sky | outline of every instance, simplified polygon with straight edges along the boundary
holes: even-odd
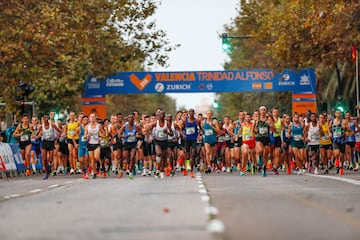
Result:
[[[158,0],[162,3],[158,8],[154,16],[158,28],[166,31],[169,39],[172,44],[178,44],[182,45],[168,55],[170,57],[167,68],[161,68],[153,69],[153,71],[207,71],[224,70],[223,66],[227,57],[222,50],[220,34],[223,34],[224,24],[230,24],[232,19],[236,16],[239,0]],[[190,108],[194,108],[199,105],[206,99],[210,105],[215,100],[215,93],[195,93],[187,94],[179,93],[177,94],[167,94],[171,97],[176,99],[178,109],[181,107]]]

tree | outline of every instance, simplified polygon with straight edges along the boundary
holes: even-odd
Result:
[[[15,104],[16,88],[20,81],[32,83],[35,87],[34,93],[30,95],[30,100],[35,100],[42,111],[47,111],[53,108],[68,109],[79,103],[83,85],[87,76],[92,75],[100,78],[121,71],[143,70],[147,65],[156,64],[165,65],[168,58],[167,53],[176,47],[170,45],[164,32],[157,29],[155,23],[148,20],[155,10],[157,6],[154,0],[104,0],[88,1],[66,0],[10,0],[0,2],[0,62],[0,84],[5,87],[0,101],[7,103],[7,110],[15,111]]]
[[[257,1],[253,0],[247,1],[242,0],[238,15],[231,24],[225,26],[225,30],[228,35],[249,35],[253,37],[252,41],[242,41],[237,44],[233,44],[233,49],[229,54],[231,60],[225,64],[225,69],[252,68],[269,68],[279,71],[285,68],[297,69],[310,67],[316,69],[317,77],[317,88],[319,105],[327,104],[328,109],[340,94],[348,104],[353,104],[355,89],[353,65],[351,63],[351,45],[360,46],[360,3],[353,1],[330,1],[272,0]]]

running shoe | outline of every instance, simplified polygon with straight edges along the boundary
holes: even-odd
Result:
[[[123,172],[121,170],[118,175],[118,178],[122,178],[123,176]]]
[[[277,169],[273,169],[273,174],[275,175],[279,175],[279,173]]]
[[[29,169],[27,169],[25,173],[26,176],[30,176],[31,174]]]
[[[173,177],[175,175],[175,171],[173,170],[170,172],[170,176]]]
[[[47,173],[43,178],[43,180],[48,180],[49,179],[49,175]]]
[[[97,175],[98,174],[93,173],[91,176],[92,179],[96,179]]]
[[[244,176],[245,174],[241,169],[239,174],[241,175],[239,176]]]
[[[298,175],[302,175],[303,174],[303,170],[302,169],[298,169],[297,173]]]
[[[56,171],[52,171],[51,174],[51,176],[56,176],[57,174],[57,172]]]
[[[241,166],[239,162],[237,165],[237,171],[241,171]]]
[[[358,171],[359,169],[359,164],[357,162],[355,165],[354,171]]]
[[[128,170],[126,170],[126,175],[130,175],[130,171]]]
[[[340,172],[340,167],[336,167],[336,174],[339,174]]]
[[[263,169],[262,171],[262,177],[266,177],[267,175],[265,171]]]
[[[128,176],[129,179],[132,180],[134,179],[134,176],[131,172]]]
[[[315,175],[318,175],[319,174],[318,169],[319,168],[315,167],[314,172]]]
[[[147,173],[146,169],[143,169],[143,171],[142,176],[146,176],[147,174]]]
[[[191,171],[189,175],[190,175],[191,178],[194,178],[195,176],[193,172]]]
[[[71,168],[70,171],[70,175],[76,174],[75,173],[75,172],[73,168]]]
[[[255,175],[256,173],[256,168],[252,163],[251,168],[250,170],[252,175]]]
[[[229,174],[232,172],[231,169],[232,168],[229,168],[225,171]]]
[[[183,171],[183,176],[187,176],[187,170],[185,168]]]
[[[329,170],[326,168],[323,172],[324,175],[329,174]]]
[[[149,170],[147,170],[147,175],[150,176],[151,176],[151,171]]]
[[[340,168],[340,172],[339,170],[340,175],[344,175],[344,169],[342,168]]]
[[[165,173],[164,172],[160,172],[159,177],[160,175],[160,179],[164,179],[165,177]]]
[[[36,170],[33,170],[32,173],[34,175],[36,175]]]
[[[222,172],[226,172],[227,170],[225,166],[223,166],[221,170]]]
[[[102,178],[106,178],[107,176],[107,175],[105,171],[102,175]]]
[[[292,172],[291,167],[289,165],[287,168],[287,173],[289,176]]]
[[[88,175],[85,173],[84,172],[82,178],[85,179],[89,179]]]
[[[251,172],[251,167],[252,169],[253,164],[248,165],[250,164],[246,164],[246,172]]]
[[[352,162],[349,166],[349,170],[353,170],[354,168],[353,164]]]

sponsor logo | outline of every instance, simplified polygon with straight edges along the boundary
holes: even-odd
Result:
[[[300,85],[310,85],[310,81],[308,76],[307,75],[303,75],[302,77],[301,75],[300,81]]]
[[[95,77],[92,77],[89,82],[87,88],[90,89],[100,89],[101,87],[100,81],[99,83]]]
[[[288,74],[283,74],[283,75],[278,84],[280,86],[294,86],[295,84],[295,82],[294,81],[290,81],[291,79],[290,75]]]
[[[151,82],[152,78],[151,74],[147,74],[141,81],[135,74],[131,74],[130,77],[130,81],[141,91]]]
[[[273,83],[269,82],[271,83],[268,82],[264,84],[264,88],[267,89],[273,89]]]
[[[155,88],[156,92],[163,92],[165,88],[164,85],[165,84],[160,83],[156,83],[158,84],[155,84]]]
[[[262,89],[262,87],[261,83],[253,83],[252,85],[252,89]]]
[[[106,87],[123,87],[125,83],[124,84],[124,80],[118,79],[106,79]]]
[[[165,86],[167,86],[166,90],[168,91],[181,90],[191,90],[191,84],[168,84]]]

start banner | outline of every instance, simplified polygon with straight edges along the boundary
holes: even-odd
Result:
[[[101,81],[94,77],[90,77],[85,84],[84,98],[97,98],[104,97],[108,94],[134,94],[157,93],[184,93],[195,92],[199,93],[206,92],[265,92],[290,91],[295,94],[316,94],[316,79],[314,69],[302,69],[298,71],[286,70],[278,73],[271,70],[244,70],[222,71],[194,71],[172,72],[121,72],[107,77]]]

